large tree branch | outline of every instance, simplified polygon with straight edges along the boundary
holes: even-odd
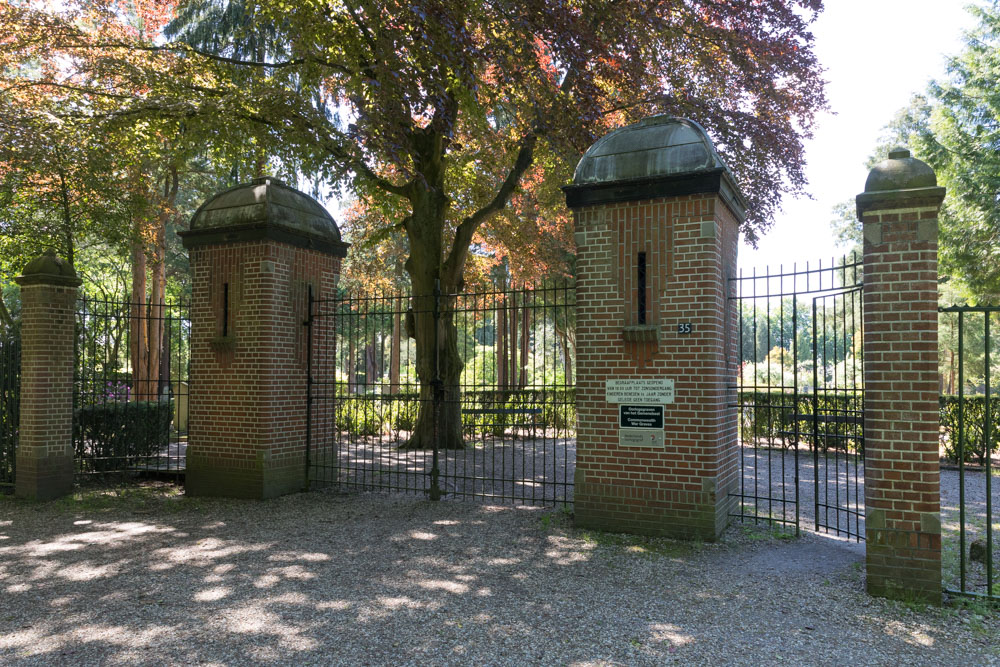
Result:
[[[479,227],[487,220],[505,208],[524,174],[532,164],[538,137],[533,132],[523,137],[514,163],[491,201],[466,218],[458,225],[452,247],[442,269],[442,280],[449,285],[456,285],[461,275],[473,236]]]
[[[87,42],[76,44],[60,44],[58,48],[67,49],[126,49],[130,51],[161,53],[193,54],[215,62],[237,66],[268,69],[282,69],[302,65],[310,62],[319,64],[346,74],[354,74],[354,71],[342,64],[312,56],[308,58],[295,58],[281,61],[249,60],[230,57],[204,50],[182,42],[175,42],[159,45],[150,45],[122,42]]]
[[[334,157],[343,163],[345,167],[353,171],[367,180],[380,189],[388,193],[407,198],[412,195],[412,181],[401,185],[396,184],[378,174],[361,159],[352,155],[344,149],[343,143],[332,137],[307,116],[301,113],[295,113],[296,118],[311,132],[318,138],[321,145]],[[273,126],[273,123],[258,116],[250,119]]]

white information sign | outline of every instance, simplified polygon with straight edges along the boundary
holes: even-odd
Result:
[[[606,380],[606,401],[610,403],[649,404],[666,404],[674,402],[674,380],[663,378],[619,378]]]

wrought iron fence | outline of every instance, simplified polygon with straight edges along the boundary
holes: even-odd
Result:
[[[312,484],[336,484],[345,489],[415,492],[431,496],[545,504],[571,502],[575,453],[574,329],[575,293],[572,285],[428,295],[346,295],[330,300],[310,300],[309,446],[309,479]],[[418,353],[419,336],[430,337]]]
[[[124,301],[83,298],[78,301],[75,354],[73,442],[77,473],[85,475],[114,473],[123,474],[154,473],[179,477],[184,472],[187,433],[190,321],[188,304],[178,303],[160,305],[140,304]]]
[[[941,340],[945,345],[954,337],[957,356],[953,356],[944,367],[954,369],[954,378],[948,370],[942,377],[942,387],[955,388],[956,394],[941,397],[942,420],[941,445],[943,452],[957,465],[957,489],[950,483],[942,483],[941,511],[942,519],[942,553],[944,588],[949,593],[968,596],[984,596],[1000,601],[1000,585],[997,581],[994,565],[1000,521],[994,510],[1000,499],[1000,485],[993,481],[1000,473],[997,457],[997,414],[1000,410],[992,396],[994,379],[997,373],[993,339],[1000,327],[1000,306],[953,306],[939,309]],[[942,479],[950,472],[942,470]]]
[[[21,344],[18,336],[0,337],[0,488],[13,487],[15,481],[16,453],[18,438],[20,406]]]
[[[739,416],[740,472],[734,517],[799,530],[802,520],[800,490],[810,491],[813,528],[861,540],[864,534],[863,467],[863,404],[861,258],[848,257],[826,264],[743,274],[731,280],[731,297],[738,302],[738,378],[732,390]]]

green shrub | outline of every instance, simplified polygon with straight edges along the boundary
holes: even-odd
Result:
[[[338,431],[364,437],[380,435],[382,431],[383,420],[377,394],[359,394],[346,398],[337,399],[335,411],[335,426]]]
[[[130,458],[156,456],[169,442],[170,426],[173,404],[169,401],[112,402],[78,408],[74,416],[75,457],[92,462],[94,469],[104,471],[120,469],[130,464]]]
[[[796,394],[780,392],[757,391],[739,393],[739,427],[741,440],[746,443],[757,443],[790,448],[797,442],[802,444],[817,445],[825,452],[834,447],[863,453],[862,428],[860,424],[826,421],[822,418],[860,416],[863,405],[861,393],[839,393],[814,398],[813,394]],[[820,421],[814,424],[814,407],[819,409]]]
[[[494,390],[467,391],[462,393],[463,431],[468,438],[485,435],[501,436],[517,424],[534,424],[541,428],[571,431],[575,428],[576,413],[575,389],[533,389],[502,391]],[[338,393],[335,411],[335,425],[339,431],[359,436],[374,436],[388,432],[412,431],[417,421],[421,400],[417,392],[402,392],[391,394],[354,394]],[[528,410],[541,410],[538,414],[527,413]]]
[[[940,419],[942,430],[942,442],[946,456],[950,461],[958,463],[960,456],[960,448],[964,462],[985,465],[987,453],[985,426],[986,422],[986,397],[981,395],[965,396],[961,402],[957,395],[941,395],[939,399]],[[995,399],[990,401],[990,428],[991,452],[997,449],[997,441],[1000,436],[1000,405]],[[961,448],[959,437],[960,407],[964,424],[962,429]]]

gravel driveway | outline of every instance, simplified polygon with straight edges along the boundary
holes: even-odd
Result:
[[[720,544],[706,545],[578,532],[560,511],[447,502],[433,503],[414,497],[310,493],[264,502],[182,498],[163,486],[36,505],[0,497],[0,662],[7,664],[241,664],[249,662],[284,664],[773,664],[777,663],[868,664],[1000,664],[1000,619],[976,608],[925,608],[870,598],[864,594],[859,552],[837,541],[812,534],[786,541],[736,525]]]

